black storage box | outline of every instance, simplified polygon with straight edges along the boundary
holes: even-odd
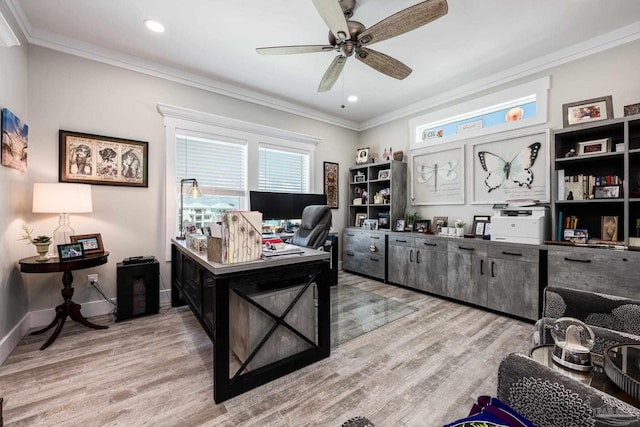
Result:
[[[123,262],[117,264],[117,309],[116,322],[135,317],[152,314],[157,314],[159,310],[159,263],[154,257],[151,263],[149,257],[139,257],[140,263],[132,263],[129,258],[127,263]]]

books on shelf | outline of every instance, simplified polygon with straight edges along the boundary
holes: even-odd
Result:
[[[619,176],[615,175],[598,176],[579,174],[578,175],[566,176],[564,170],[558,172],[558,200],[585,200],[593,198],[593,188],[606,185],[622,185],[622,180]],[[563,176],[563,181],[560,181],[561,176]]]

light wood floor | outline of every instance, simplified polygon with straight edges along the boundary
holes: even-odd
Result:
[[[472,403],[481,394],[495,394],[497,366],[504,355],[514,351],[527,352],[532,325],[375,281],[341,272],[338,283],[353,286],[413,305],[417,311],[336,347],[329,358],[218,405],[213,402],[212,381],[212,344],[188,309],[163,307],[160,314],[114,323],[112,316],[95,317],[92,321],[111,326],[106,330],[87,329],[69,320],[57,341],[44,351],[37,350],[48,336],[26,336],[0,368],[0,396],[4,397],[4,427],[30,426],[336,426],[353,416],[366,416],[379,427],[417,426],[437,426],[467,415]]]

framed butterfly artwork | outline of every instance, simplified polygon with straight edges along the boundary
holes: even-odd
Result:
[[[548,129],[530,133],[516,135],[479,143],[472,144],[471,148],[472,166],[472,204],[486,204],[521,199],[530,199],[542,202],[549,202],[550,198],[549,170],[549,139],[550,131]]]
[[[464,192],[465,173],[464,169],[465,149],[463,144],[457,147],[430,151],[420,150],[412,153],[410,164],[412,180],[411,185],[411,197],[415,205],[452,205],[465,203]]]

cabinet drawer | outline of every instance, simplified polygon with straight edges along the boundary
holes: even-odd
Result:
[[[488,256],[494,258],[501,259],[505,259],[517,261],[539,263],[540,250],[536,248],[528,248],[521,246],[501,245],[492,244],[488,246]]]
[[[376,254],[385,254],[385,234],[366,231],[354,230],[350,230],[343,233],[343,251],[348,251],[364,253],[370,252],[369,248],[372,244],[376,246]]]
[[[383,255],[382,256],[376,253],[367,253],[348,251],[343,251],[343,269],[354,272],[363,274],[383,280],[385,275],[385,259]]]
[[[550,247],[548,251],[548,285],[564,287],[603,293],[637,299],[640,291],[640,285],[637,280],[640,275],[640,253],[602,249],[576,248],[570,250]]]
[[[430,251],[448,251],[448,240],[443,238],[435,237],[420,236],[415,238],[415,246],[417,250],[422,250],[427,249]]]
[[[486,256],[487,252],[487,243],[482,241],[478,241],[470,239],[466,239],[458,241],[454,240],[449,240],[447,249],[450,253],[455,254],[465,254],[479,256]]]
[[[388,237],[388,241],[389,245],[404,246],[408,246],[413,247],[415,243],[415,238],[408,233],[405,236],[404,233],[390,233]]]

